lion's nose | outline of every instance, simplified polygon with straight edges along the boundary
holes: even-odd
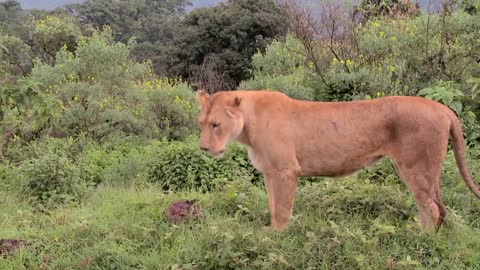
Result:
[[[200,149],[206,152],[208,151],[208,148],[206,147],[200,146]]]

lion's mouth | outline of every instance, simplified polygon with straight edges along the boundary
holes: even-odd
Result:
[[[222,158],[224,156],[225,152],[224,150],[220,150],[222,151],[213,152],[209,152],[209,155],[215,158]]]

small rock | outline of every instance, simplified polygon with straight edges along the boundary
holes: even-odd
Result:
[[[172,223],[176,223],[183,222],[189,219],[198,219],[200,212],[200,208],[193,204],[198,200],[182,200],[171,203],[165,212],[165,216],[168,221]]]
[[[2,256],[4,257],[17,250],[26,245],[26,242],[22,240],[13,240],[4,239],[0,240],[0,256]]]

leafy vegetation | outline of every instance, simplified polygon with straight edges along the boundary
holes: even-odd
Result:
[[[480,268],[480,202],[470,193],[458,174],[453,154],[449,151],[443,167],[441,179],[442,198],[449,211],[445,225],[438,233],[423,233],[417,224],[415,204],[388,158],[349,177],[336,180],[318,177],[300,179],[293,220],[287,231],[279,234],[265,228],[269,220],[266,194],[261,175],[249,162],[245,148],[237,144],[230,145],[222,159],[211,158],[198,149],[197,108],[194,89],[203,88],[211,92],[224,89],[261,89],[283,92],[292,97],[305,100],[336,101],[368,99],[391,95],[417,95],[438,101],[450,107],[461,119],[467,145],[467,160],[475,179],[480,175],[480,101],[480,17],[478,1],[447,1],[435,12],[427,12],[411,1],[362,1],[358,6],[348,7],[334,1],[324,1],[305,10],[289,1],[247,0],[229,0],[216,6],[187,12],[188,1],[90,0],[54,11],[22,10],[17,1],[9,0],[0,3],[0,239],[24,239],[28,244],[15,252],[0,257],[0,269],[476,269]],[[195,200],[201,211],[200,220],[173,225],[165,219],[164,212],[170,203],[181,199]]]

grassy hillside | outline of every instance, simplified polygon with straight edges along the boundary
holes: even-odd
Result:
[[[189,192],[162,192],[158,186],[147,184],[125,187],[103,185],[90,194],[84,203],[49,209],[37,209],[5,191],[0,191],[0,234],[3,238],[22,239],[28,241],[30,245],[0,261],[0,269],[480,269],[480,204],[457,177],[447,180],[442,189],[449,212],[445,225],[438,233],[425,233],[420,230],[415,217],[416,209],[412,198],[393,175],[388,183],[362,179],[365,175],[336,180],[326,180],[309,184],[303,181],[298,191],[294,217],[288,230],[282,233],[273,232],[266,228],[269,218],[266,194],[262,186],[256,186],[247,181],[232,181],[218,190],[207,193]],[[177,225],[169,224],[164,217],[164,209],[172,202],[181,199],[198,199],[201,210],[200,220]]]

